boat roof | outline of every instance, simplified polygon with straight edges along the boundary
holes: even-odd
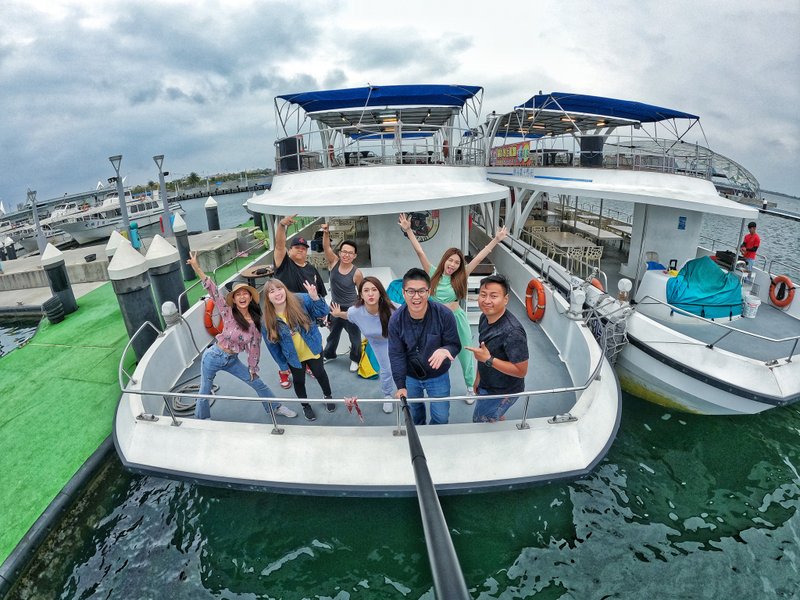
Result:
[[[575,128],[584,131],[600,128],[612,128],[658,122],[673,119],[699,120],[698,116],[678,110],[633,101],[597,96],[560,92],[553,92],[546,94],[537,94],[522,104],[515,106],[514,111],[501,115],[497,133],[508,132],[507,137],[524,137],[533,138],[545,135],[560,135],[572,132]]]
[[[318,91],[281,95],[277,97],[300,106],[309,113],[325,112],[333,110],[361,109],[375,107],[403,107],[419,105],[430,106],[462,107],[471,98],[483,89],[479,86],[451,85],[424,85],[415,85],[368,86],[368,87]]]
[[[440,127],[446,123],[472,99],[483,90],[481,86],[418,84],[411,85],[372,86],[333,90],[324,90],[281,95],[276,97],[276,107],[279,100],[302,108],[311,118],[333,128],[352,126],[362,127],[391,125],[401,120],[411,123]]]

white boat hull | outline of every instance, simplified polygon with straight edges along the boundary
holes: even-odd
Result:
[[[77,221],[63,224],[62,227],[78,244],[82,245],[109,238],[112,232],[121,228],[122,224],[121,218],[113,219],[99,219],[88,221]],[[150,226],[159,224],[163,213],[160,212],[139,217],[130,221],[137,223],[139,229],[143,229]]]

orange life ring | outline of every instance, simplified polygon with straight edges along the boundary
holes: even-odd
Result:
[[[528,316],[530,320],[536,322],[542,319],[544,315],[546,303],[546,298],[543,285],[541,281],[537,279],[532,279],[529,283],[526,290],[526,308]],[[534,305],[533,296],[534,290],[536,295],[536,305]]]
[[[334,148],[332,144],[329,144],[327,148],[328,152],[329,163],[333,165],[334,159]]]
[[[604,289],[601,282],[596,278],[591,279],[591,285],[596,288],[602,292],[604,292]]]
[[[781,275],[772,279],[769,290],[769,297],[772,304],[780,308],[788,307],[792,303],[795,293],[795,286],[787,276]]]
[[[447,140],[444,140],[442,146],[442,152],[443,156],[445,159],[449,157],[449,144]]]
[[[210,335],[215,336],[221,333],[223,328],[222,320],[221,316],[216,324],[213,321],[213,315],[215,308],[215,304],[213,298],[207,298],[205,301],[205,307],[204,324],[206,329]]]

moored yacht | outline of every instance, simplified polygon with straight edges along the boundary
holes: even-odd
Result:
[[[122,217],[117,193],[113,192],[108,194],[101,204],[95,207],[90,207],[60,224],[60,229],[68,234],[79,244],[85,244],[108,238],[112,232],[119,229],[122,224]],[[125,200],[130,223],[135,222],[140,229],[160,224],[163,216],[163,207],[155,195],[151,196],[144,195],[133,198],[129,189],[125,193]],[[170,211],[184,214],[179,204],[171,203]]]
[[[475,86],[417,85],[375,87],[302,93],[277,97],[275,103],[280,133],[276,145],[276,172],[271,191],[250,198],[248,208],[265,216],[272,241],[278,219],[293,214],[314,218],[301,232],[311,240],[325,218],[335,239],[353,236],[359,244],[359,268],[389,284],[419,262],[397,223],[399,212],[408,213],[428,256],[439,256],[447,247],[482,248],[495,233],[491,221],[481,221],[478,206],[499,204],[508,197],[507,187],[486,181],[486,143],[479,124],[483,89]],[[119,456],[127,468],[214,484],[295,493],[371,495],[412,494],[416,488],[400,411],[384,414],[377,382],[360,379],[336,361],[326,365],[338,409],[311,423],[287,419],[265,411],[247,387],[232,378],[219,376],[211,420],[197,420],[174,415],[174,397],[190,404],[193,396],[181,386],[198,378],[200,353],[213,339],[204,326],[204,303],[198,303],[153,343],[124,387],[116,415],[114,437]],[[508,307],[526,326],[531,359],[524,393],[501,423],[473,423],[459,364],[451,367],[450,423],[418,428],[434,483],[440,492],[463,493],[485,490],[502,490],[588,473],[605,455],[618,431],[622,399],[613,369],[586,326],[563,297],[543,287],[538,303],[547,307],[534,323],[524,305],[530,288],[541,283],[535,271],[508,247],[496,246],[486,273],[495,269],[509,278],[513,297]],[[297,402],[291,391],[279,388],[276,365],[262,352],[261,375],[283,403]],[[357,396],[366,422],[362,424],[344,408],[341,398]],[[272,249],[252,265],[272,263]]]
[[[705,414],[751,414],[800,400],[800,300],[793,301],[799,266],[760,258],[750,273],[736,257],[747,223],[758,218],[758,210],[733,200],[759,197],[758,182],[745,168],[700,144],[686,141],[689,130],[699,131],[697,115],[631,101],[574,94],[539,94],[491,122],[492,146],[488,179],[510,188],[510,200],[486,208],[486,218],[508,225],[516,252],[548,279],[553,290],[569,297],[576,293],[587,298],[586,312],[615,327],[596,331],[616,366],[623,388],[639,397],[682,410]],[[728,247],[710,247],[700,236],[704,215],[732,216],[739,224]],[[633,207],[627,215],[619,213],[619,201]],[[724,180],[724,195],[716,188]]]

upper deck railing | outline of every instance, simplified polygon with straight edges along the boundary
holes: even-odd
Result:
[[[556,167],[560,166],[617,169],[678,174],[731,184],[745,193],[758,194],[759,185],[756,179],[741,165],[703,146],[667,138],[618,134],[544,137],[492,147],[490,153],[489,166],[533,167]]]
[[[421,165],[485,166],[486,154],[480,137],[464,131],[463,127],[445,126],[431,126],[424,123],[397,122],[387,126],[364,126],[354,135],[352,125],[336,128],[324,126],[305,130],[301,133],[275,141],[275,169],[277,174],[324,169],[406,164]]]

